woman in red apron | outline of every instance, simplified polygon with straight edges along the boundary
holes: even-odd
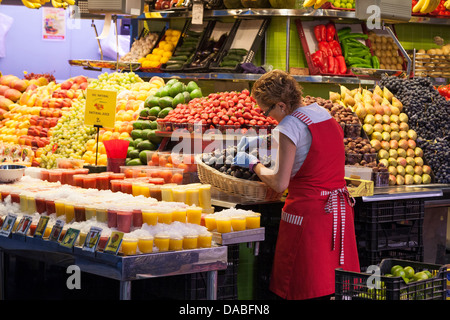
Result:
[[[344,179],[345,157],[342,128],[332,117],[324,113],[324,109],[317,105],[301,107],[301,89],[296,80],[282,71],[274,70],[260,78],[254,85],[252,93],[261,109],[280,122],[285,116],[290,116],[305,124],[311,135],[311,143],[305,159],[295,175],[291,175],[297,146],[287,137],[280,133],[277,161],[279,167],[275,170],[264,167],[251,155],[240,153],[235,158],[237,165],[245,157],[249,168],[276,191],[282,191],[288,188],[288,195],[282,211],[271,278],[270,289],[281,298],[301,300],[333,295],[335,288],[335,268],[360,272],[355,236],[353,217],[353,199],[348,193]]]

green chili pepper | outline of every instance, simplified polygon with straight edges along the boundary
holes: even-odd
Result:
[[[348,57],[348,59],[347,60],[350,65],[357,64],[371,64],[371,60],[369,59],[364,59],[357,57]]]
[[[371,68],[373,67],[369,64],[355,64],[350,66],[353,68]]]
[[[371,57],[373,68],[378,69],[380,69],[380,64],[379,60],[377,56],[373,56]]]
[[[355,38],[362,39],[367,39],[368,37],[368,35],[361,33],[351,33],[349,34],[345,34],[341,37],[340,38],[341,41],[345,39],[351,39]]]
[[[349,27],[345,27],[343,28],[338,31],[337,32],[339,38],[344,35],[347,34],[349,34],[351,32],[351,28]]]

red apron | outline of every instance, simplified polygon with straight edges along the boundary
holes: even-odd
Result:
[[[300,111],[295,111],[292,115],[307,125],[312,135],[312,143],[307,156],[299,171],[290,181],[288,188],[289,192],[282,212],[277,241],[271,278],[270,289],[282,298],[300,300],[330,295],[335,292],[335,268],[341,268],[350,271],[360,272],[354,227],[354,213],[353,208],[354,200],[347,191],[344,178],[345,162],[345,154],[343,142],[343,132],[340,126],[333,118],[320,122],[316,122],[306,114]]]

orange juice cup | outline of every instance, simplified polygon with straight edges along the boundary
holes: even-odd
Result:
[[[53,226],[51,225],[47,225],[45,230],[44,233],[43,238],[48,238],[50,236],[51,232]]]
[[[150,235],[146,236],[143,236],[138,238],[138,248],[141,253],[151,253],[153,250],[153,242],[154,240],[152,236]]]
[[[156,225],[158,221],[158,212],[155,210],[149,209],[145,209],[143,210],[142,211],[142,221],[148,225]]]
[[[194,187],[188,187],[186,191],[186,204],[191,206],[192,205],[199,206],[199,189]]]
[[[137,196],[141,195],[141,188],[142,182],[132,182],[132,194],[133,196]]]
[[[182,250],[183,248],[183,237],[174,235],[175,236],[170,236],[169,241],[169,250],[171,251],[175,251]]]
[[[260,228],[260,214],[258,213],[251,213],[246,216],[246,228],[249,229],[253,229]]]
[[[169,250],[169,246],[170,238],[168,234],[160,233],[159,233],[154,236],[154,243],[160,252],[164,252]]]
[[[124,237],[121,244],[121,252],[125,255],[135,255],[137,251],[138,241],[138,239],[134,238],[128,238]]]
[[[162,186],[161,187],[161,195],[162,201],[171,202],[173,202],[173,190],[172,192],[173,186],[168,185],[164,185]]]
[[[231,224],[233,231],[242,231],[246,229],[246,218],[243,216],[236,216],[231,218]]]
[[[208,232],[203,232],[198,235],[198,247],[201,248],[207,248],[211,247],[212,243],[212,233]]]
[[[187,222],[189,223],[196,224],[200,225],[201,223],[202,208],[200,207],[195,206],[191,206],[186,209]]]
[[[168,210],[161,209],[162,210],[158,210],[157,216],[158,214],[158,223],[172,224],[172,211]]]
[[[172,213],[172,221],[178,221],[184,223],[186,222],[186,209],[182,208],[176,208]]]
[[[153,184],[145,183],[141,183],[140,186],[140,192],[139,190],[140,195],[144,196],[145,197],[149,197],[151,196],[150,192],[150,188],[152,185]]]
[[[55,200],[54,202],[55,208],[55,212],[57,217],[65,215],[65,202],[61,200]]]
[[[187,235],[183,237],[183,249],[194,249],[198,248],[198,235]]]
[[[217,231],[220,233],[227,233],[231,232],[231,218],[227,217],[216,217]]]
[[[216,216],[212,214],[208,214],[204,216],[205,226],[206,227],[208,231],[212,231],[216,229],[217,229]]]

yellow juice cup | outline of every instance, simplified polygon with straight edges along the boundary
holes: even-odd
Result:
[[[231,224],[233,231],[242,231],[246,229],[246,218],[243,216],[236,216],[231,218]]]
[[[96,210],[96,219],[98,222],[102,222],[106,223],[108,220],[107,208],[103,207],[97,207]]]
[[[32,214],[36,212],[36,208],[35,197],[28,194],[26,198],[28,203],[27,207],[28,213]]]
[[[207,184],[205,184],[199,187],[199,205],[204,209],[210,209],[211,207],[211,185]]]
[[[190,223],[200,225],[201,223],[202,208],[197,206],[191,206],[186,209],[187,222]]]
[[[158,215],[158,223],[172,224],[172,211],[170,210],[160,209],[162,210],[158,210],[157,217]]]
[[[65,215],[65,202],[61,200],[56,200],[54,201],[55,205],[55,212],[57,217]]]
[[[184,187],[175,187],[177,188],[173,188],[173,201],[176,202],[186,203],[186,188]]]
[[[208,232],[205,232],[198,235],[198,244],[197,244],[199,248],[207,248],[211,247],[212,243],[212,233]]]
[[[148,209],[142,209],[142,222],[147,224],[148,225],[156,225],[158,221],[158,213],[156,210]]]
[[[212,231],[216,229],[217,229],[216,216],[212,214],[207,214],[204,219],[205,223],[205,225],[208,231]]]
[[[182,250],[183,248],[183,237],[181,236],[174,235],[169,237],[169,250],[171,251],[175,251]]]
[[[167,185],[167,184],[161,186],[161,197],[162,201],[171,202],[173,202],[173,193],[172,188],[173,190],[173,185]]]
[[[75,208],[73,203],[65,203],[64,210],[65,211],[66,223],[67,223],[71,222],[74,218]]]
[[[187,235],[183,237],[183,249],[194,249],[198,248],[198,235]]]
[[[199,206],[199,188],[197,187],[191,186],[193,187],[188,187],[186,190],[186,204],[189,205]]]
[[[138,241],[138,239],[134,238],[123,238],[121,246],[121,250],[124,255],[135,255],[137,251]]]
[[[24,213],[27,213],[28,211],[28,202],[27,195],[23,193],[22,192],[19,196],[20,200],[20,211]]]
[[[141,187],[142,183],[138,182],[133,182],[132,185],[132,194],[133,196],[137,196],[141,195]]]
[[[229,217],[216,217],[217,231],[220,233],[227,233],[231,232],[231,218]]]
[[[150,188],[151,184],[147,183],[141,183],[140,185],[140,189],[139,193],[144,196],[146,197],[150,197]]]
[[[148,236],[143,236],[138,238],[138,248],[141,253],[151,253],[153,250],[153,242],[154,240],[152,236],[150,235]]]
[[[86,221],[87,221],[91,219],[96,218],[96,208],[92,207],[85,207],[85,215]]]
[[[168,234],[160,233],[159,233],[154,236],[154,243],[160,252],[164,252],[169,250],[169,246],[170,238]]]
[[[247,229],[251,229],[260,228],[260,214],[258,213],[253,213],[246,215],[246,227]]]
[[[80,231],[79,235],[78,244],[79,246],[83,246],[85,242],[87,235],[87,233],[83,231]]]
[[[178,221],[184,223],[186,222],[186,213],[187,215],[186,209],[182,208],[176,208],[178,209],[174,209],[174,210],[172,213],[172,222],[174,221]]]

